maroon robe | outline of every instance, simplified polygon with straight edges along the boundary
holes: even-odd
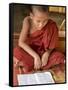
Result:
[[[63,54],[60,52],[55,50],[57,46],[58,40],[58,29],[55,22],[49,19],[47,24],[40,30],[35,31],[35,32],[30,35],[29,34],[27,39],[26,42],[32,49],[38,53],[40,57],[41,57],[44,52],[48,49],[54,49],[51,53],[49,57],[49,58],[48,62],[46,66],[42,67],[42,69],[48,69],[53,66],[57,64],[64,63],[64,58],[65,58]],[[34,69],[34,62],[33,57],[26,52],[26,51],[21,48],[22,47],[17,46],[14,50],[14,55],[16,58],[24,63],[24,66],[26,70],[26,72],[28,72]]]

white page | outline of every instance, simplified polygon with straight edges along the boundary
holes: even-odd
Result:
[[[43,84],[54,83],[53,77],[52,76],[50,72],[45,72],[41,73],[36,73],[35,76],[38,83],[39,84]]]
[[[21,74],[19,76],[18,74],[18,79],[19,85],[27,85],[36,84],[37,82],[34,76],[34,74],[23,74],[25,75]]]
[[[18,77],[18,81],[19,85],[25,85],[38,84],[43,84],[54,83],[54,81],[50,72],[41,72],[43,73],[38,73],[30,74],[26,74],[22,75],[24,74],[19,74]]]

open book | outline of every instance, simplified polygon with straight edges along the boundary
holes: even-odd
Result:
[[[21,85],[28,85],[41,84],[48,84],[55,83],[52,76],[50,72],[43,72],[41,73],[28,74],[20,74],[17,76],[18,80],[18,84]]]

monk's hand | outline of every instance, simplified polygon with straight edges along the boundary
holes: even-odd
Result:
[[[45,66],[46,65],[48,61],[49,54],[50,53],[46,52],[42,55],[41,61],[42,59],[42,66]]]
[[[16,67],[18,66],[19,60],[17,58],[13,57],[13,66]]]
[[[39,55],[36,55],[34,59],[34,68],[35,70],[39,70],[41,67],[41,61]]]

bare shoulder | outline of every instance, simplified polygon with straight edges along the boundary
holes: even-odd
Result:
[[[23,23],[23,24],[30,25],[30,17],[28,16],[24,18]]]
[[[21,33],[19,39],[19,41],[25,41],[28,34],[28,33],[30,26],[29,21],[29,17],[27,17],[29,16],[25,17],[23,21]]]

